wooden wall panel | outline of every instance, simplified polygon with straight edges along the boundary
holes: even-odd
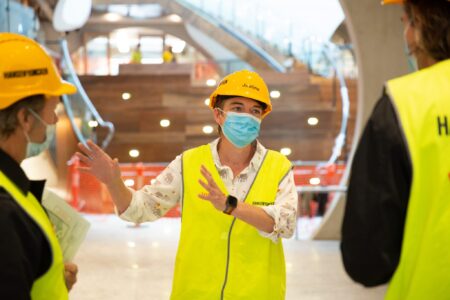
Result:
[[[153,74],[149,75],[85,76],[80,78],[91,99],[103,118],[115,124],[116,133],[107,151],[112,157],[118,157],[121,162],[168,162],[183,151],[192,147],[207,143],[217,137],[216,131],[209,135],[202,133],[203,125],[212,125],[214,129],[217,127],[212,116],[212,112],[203,102],[215,88],[192,86],[188,75]],[[333,102],[334,89],[332,80],[309,76],[306,72],[291,75],[265,72],[262,76],[266,79],[270,90],[280,90],[281,98],[272,100],[274,111],[263,120],[260,141],[268,147],[279,151],[283,146],[292,148],[291,160],[328,160],[335,138],[340,126],[341,112],[340,96]],[[348,134],[350,138],[354,129],[354,118],[356,110],[356,85],[354,81],[347,81],[351,95],[351,111]],[[306,120],[311,116],[319,117],[319,125],[310,127]],[[138,149],[141,154],[139,158],[132,158],[128,155],[129,149]],[[162,118],[171,120],[171,127],[163,128],[158,124]],[[132,94],[131,100],[125,101],[121,99],[122,92],[128,92]],[[104,130],[98,128],[98,135],[100,139],[104,136]]]

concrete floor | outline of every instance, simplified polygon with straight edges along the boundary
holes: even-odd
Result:
[[[152,300],[169,299],[171,288],[171,282],[180,226],[180,219],[161,219],[156,222],[143,224],[135,229],[132,224],[127,223],[112,215],[87,215],[86,217],[92,224],[86,240],[75,258],[75,262],[79,267],[78,281],[70,294],[70,299],[76,300],[123,299],[129,300],[146,299]],[[339,249],[339,243],[335,241],[315,241],[290,239],[284,242],[287,268],[287,300],[301,299],[320,300],[383,299],[385,287],[366,289],[352,282],[345,274],[341,264]]]

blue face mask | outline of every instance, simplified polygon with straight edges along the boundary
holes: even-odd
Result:
[[[221,127],[224,134],[228,141],[238,148],[242,148],[248,145],[254,141],[259,135],[260,127],[261,120],[251,115],[246,113],[224,112],[226,114],[226,118],[224,123]]]
[[[46,126],[46,139],[43,143],[38,143],[32,142],[30,138],[26,132],[24,132],[28,143],[27,142],[26,158],[27,158],[39,155],[42,152],[49,148],[54,136],[55,136],[56,126],[47,124],[37,113],[30,109],[29,108],[30,113],[32,113],[36,118],[36,119],[40,121],[42,125]]]
[[[418,66],[416,58],[412,55],[406,42],[405,40],[404,45],[404,51],[406,56],[407,56],[408,67],[410,71],[410,72],[414,72],[418,70]]]

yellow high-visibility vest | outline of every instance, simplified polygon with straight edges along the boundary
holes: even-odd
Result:
[[[0,186],[5,189],[25,212],[40,228],[49,242],[52,255],[52,260],[49,270],[40,277],[34,282],[31,291],[31,300],[64,300],[68,299],[68,293],[64,278],[64,266],[62,252],[52,225],[46,213],[41,205],[30,191],[26,196],[20,190],[5,174],[0,171]]]
[[[413,175],[405,225],[400,262],[389,285],[386,298],[395,300],[412,299],[422,300],[427,299],[450,299],[450,60],[446,60],[424,70],[387,82],[388,91],[398,112],[399,120],[405,136],[412,164]]]
[[[182,155],[183,191],[182,214],[182,225],[178,251],[175,266],[175,270],[171,300],[208,300],[219,299],[236,300],[245,299],[274,300],[285,299],[285,263],[282,242],[274,243],[269,239],[261,236],[256,228],[242,221],[218,211],[209,201],[203,200],[197,196],[205,191],[198,182],[201,177],[200,168],[203,164],[209,171],[224,194],[228,194],[214,164],[209,144],[187,151]],[[291,163],[280,153],[269,150],[244,201],[249,204],[270,205],[274,203],[279,184],[291,168]]]

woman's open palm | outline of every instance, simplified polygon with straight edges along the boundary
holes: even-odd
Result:
[[[114,183],[117,180],[121,180],[121,176],[120,169],[117,158],[113,159],[98,146],[90,140],[87,141],[87,148],[84,144],[80,143],[77,145],[82,153],[78,152],[75,155],[80,159],[81,165],[79,168],[80,171],[90,174],[94,176],[99,180],[107,185]]]

